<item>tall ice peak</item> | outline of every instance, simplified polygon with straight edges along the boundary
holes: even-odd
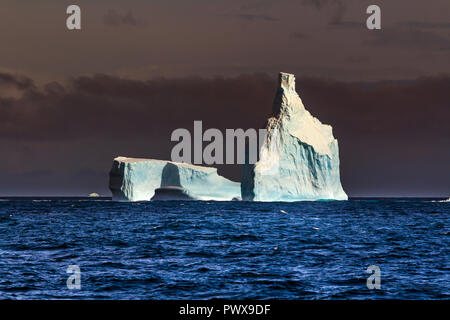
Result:
[[[296,75],[287,73],[281,72],[280,71],[279,78],[279,87],[284,89],[291,90],[295,90],[295,76]]]
[[[255,164],[244,164],[243,177],[241,187],[242,199],[256,201],[294,201],[327,199],[328,200],[344,200],[348,198],[342,187],[340,180],[338,141],[333,137],[332,126],[323,124],[306,109],[295,89],[295,75],[286,73],[279,73],[279,84],[272,109],[273,113],[266,125],[267,134],[259,151],[259,161]]]

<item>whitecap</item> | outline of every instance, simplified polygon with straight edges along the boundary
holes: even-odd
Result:
[[[443,200],[431,201],[434,202],[439,202],[443,203],[448,202],[446,203],[450,202],[450,198]]]

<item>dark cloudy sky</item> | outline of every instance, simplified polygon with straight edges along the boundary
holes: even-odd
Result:
[[[260,127],[270,113],[276,86],[276,76],[279,70],[296,74],[298,91],[308,109],[323,122],[332,125],[340,145],[342,183],[349,196],[450,196],[450,0],[359,1],[355,0],[211,0],[49,1],[1,0],[0,5],[0,151],[2,162],[0,169],[0,195],[85,195],[94,191],[108,196],[108,172],[113,158],[117,155],[168,159],[174,143],[170,143],[170,132],[179,127],[191,129],[195,120],[202,120],[205,128],[240,128]],[[82,8],[82,31],[67,31],[65,24],[67,6],[76,3]],[[376,3],[382,8],[382,30],[368,30],[365,26],[367,5]],[[235,180],[240,179],[240,168],[221,166],[219,172]]]

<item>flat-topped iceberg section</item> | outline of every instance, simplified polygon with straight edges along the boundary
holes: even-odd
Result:
[[[338,141],[333,137],[332,126],[323,124],[306,110],[300,98],[295,89],[295,75],[280,72],[279,84],[273,107],[273,114],[267,123],[267,134],[260,150],[258,162],[254,165],[248,164],[244,165],[242,184],[242,199],[253,201],[291,201],[314,200],[347,200],[348,198],[341,185],[340,177]]]
[[[154,197],[156,188],[160,191],[168,191],[178,189],[182,190],[194,200],[207,200],[228,201],[241,196],[240,183],[231,181],[219,175],[216,168],[199,166],[183,163],[178,163],[169,161],[150,159],[142,159],[122,157],[118,157],[114,159],[112,168],[110,172],[110,188],[114,200],[139,201],[147,201]]]

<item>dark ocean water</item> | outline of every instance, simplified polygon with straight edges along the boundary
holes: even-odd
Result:
[[[104,200],[90,201],[78,199],[40,200],[0,200],[0,299],[173,299],[244,298],[265,299],[269,298],[290,299],[450,299],[449,223],[450,203],[427,199],[356,199],[340,202],[258,203],[234,202],[163,202],[123,203]],[[381,290],[369,290],[366,285],[366,268],[375,264],[381,268]],[[69,290],[65,283],[69,276],[66,272],[69,265],[78,265],[81,271],[81,290]]]

